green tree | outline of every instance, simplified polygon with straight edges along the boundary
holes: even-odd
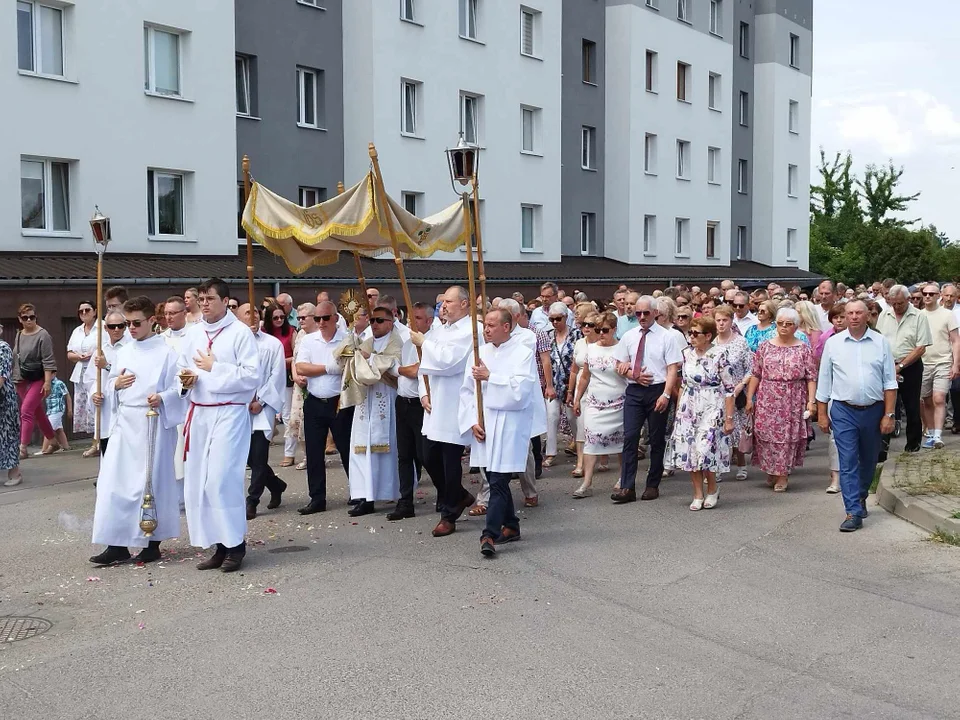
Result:
[[[906,212],[910,204],[920,196],[920,192],[910,195],[897,194],[904,171],[903,167],[896,168],[891,159],[886,167],[881,167],[871,164],[866,167],[863,179],[856,182],[862,191],[868,220],[875,226],[882,226],[904,227],[918,221],[916,220],[898,220],[888,217],[892,213]]]

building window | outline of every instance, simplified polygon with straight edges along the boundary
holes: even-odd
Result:
[[[657,134],[646,133],[644,141],[644,172],[653,175],[657,173]]]
[[[182,237],[184,233],[184,176],[181,174],[151,169],[147,171],[148,197],[148,236],[153,237]]]
[[[521,54],[531,57],[538,57],[540,43],[539,41],[541,12],[527,8],[521,8],[521,46],[520,50]]]
[[[719,148],[713,147],[708,147],[707,170],[707,183],[720,185],[721,170],[720,167],[721,152]]]
[[[646,0],[646,6],[655,10],[659,10],[659,0]]]
[[[418,133],[418,120],[422,93],[421,92],[422,83],[410,80],[402,80],[401,85],[401,133],[407,135],[416,136]]]
[[[646,54],[645,74],[646,74],[645,87],[647,92],[657,93],[658,89],[658,78],[657,73],[658,57],[658,53],[648,50],[647,49]]]
[[[538,245],[538,239],[540,231],[540,215],[542,208],[540,205],[521,205],[521,250],[526,251],[535,251]]]
[[[145,66],[144,87],[145,91],[162,95],[181,96],[181,80],[180,35],[146,26],[144,32]]]
[[[415,0],[400,0],[400,19],[411,22],[416,22],[415,11]]]
[[[325,9],[320,0],[297,0],[297,3],[300,4],[306,5],[320,9]]]
[[[788,164],[788,195],[791,197],[796,197],[798,188],[798,166],[793,164]]]
[[[411,214],[418,217],[422,209],[422,202],[423,192],[403,191],[401,194],[401,198],[404,209]],[[470,205],[472,209],[472,203]]]
[[[540,144],[541,109],[537,108],[522,106],[521,109],[522,131],[522,143],[521,148],[523,153],[538,154],[541,152]]]
[[[791,67],[799,68],[800,44],[800,40],[799,36],[790,33],[789,40],[789,63]]]
[[[327,192],[325,188],[317,187],[309,187],[301,186],[298,190],[298,204],[302,207],[308,208],[321,203],[327,200]]]
[[[252,114],[251,107],[251,86],[250,59],[242,55],[237,55],[235,59],[236,89],[236,112],[241,115],[248,116]]]
[[[63,30],[63,13],[61,9],[32,2],[17,2],[18,69],[25,71],[60,77],[64,76]]]
[[[460,37],[473,40],[478,40],[478,24],[479,4],[480,0],[459,0],[459,31]]]
[[[302,67],[297,67],[298,95],[298,125],[311,128],[324,128],[324,71]]]
[[[709,28],[711,34],[722,36],[722,0],[710,0],[710,5]]]
[[[243,239],[246,234],[242,224],[242,217],[245,207],[246,202],[245,191],[243,182],[238,182],[238,238]]]
[[[746,258],[747,228],[746,226],[738,226],[737,231],[737,259],[741,260]]]
[[[50,232],[70,232],[70,167],[68,162],[37,158],[28,159],[24,157],[21,161],[21,228],[28,230],[40,230]]]
[[[656,215],[645,215],[643,223],[643,253],[646,255],[651,254],[655,254],[656,240]]]
[[[690,65],[683,62],[677,62],[677,100],[684,102],[688,102],[688,92],[690,88]]]
[[[481,109],[482,97],[477,95],[461,92],[460,97],[460,132],[462,132],[466,142],[473,145],[480,146],[482,133],[481,120]]]
[[[596,128],[588,126],[582,126],[581,168],[589,170],[596,170]]]
[[[738,189],[738,193],[747,194],[748,190],[748,164],[746,159],[738,159],[738,183],[737,181]]]
[[[722,95],[721,76],[711,72],[708,77],[708,107],[713,110],[721,110],[720,106]]]
[[[597,47],[595,42],[584,39],[582,41],[582,82],[590,84],[597,84],[598,78],[598,71],[596,65],[596,59]]]
[[[595,253],[596,221],[596,213],[581,213],[581,255],[589,255]]]
[[[748,23],[744,22],[740,22],[739,29],[739,51],[740,57],[747,59],[750,57],[750,27]]]
[[[689,4],[688,0],[677,0],[677,18],[684,22],[690,22],[689,9]]]
[[[745,127],[749,126],[749,94],[745,91],[740,91],[739,96],[739,124]]]
[[[795,261],[794,254],[796,250],[797,229],[787,229],[786,248],[786,259],[789,261]]]
[[[706,258],[713,259],[717,258],[716,250],[717,246],[718,223],[715,221],[708,221],[706,228]]]
[[[689,236],[689,219],[685,218],[676,218],[675,229],[675,256],[687,256],[687,252]]]
[[[678,139],[676,149],[676,175],[677,179],[689,179],[690,149],[690,142]]]
[[[789,101],[788,122],[788,128],[790,133],[799,134],[799,105],[798,101],[791,100]]]

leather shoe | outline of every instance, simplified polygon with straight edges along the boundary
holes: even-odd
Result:
[[[222,572],[227,573],[234,572],[240,569],[245,553],[241,552],[234,552],[227,552],[220,568]]]
[[[539,496],[533,496],[531,497],[526,497],[524,500],[524,507],[529,508],[534,508],[538,506],[539,502]]]
[[[90,562],[98,565],[105,566],[128,561],[131,557],[129,551],[126,547],[116,546],[108,546],[105,551],[95,556],[90,557]]]
[[[198,570],[218,569],[223,565],[227,554],[225,549],[218,548],[215,553],[209,558],[196,566]]]
[[[255,519],[257,515],[257,506],[252,503],[246,503],[246,519],[249,521]]]
[[[501,528],[501,535],[496,540],[497,543],[504,543],[515,542],[521,540],[521,534],[519,529],[513,529],[505,526]]]
[[[161,559],[160,545],[160,541],[149,541],[148,547],[141,550],[134,558],[134,562],[150,563]]]
[[[375,511],[374,506],[374,502],[363,500],[348,512],[349,517],[358,517],[374,513]]]
[[[461,514],[465,510],[475,504],[476,497],[467,491],[466,490],[464,496],[459,504],[455,507],[455,511],[457,515]]]
[[[396,521],[415,517],[415,512],[413,508],[405,509],[399,507],[386,515],[386,520],[391,521]]]
[[[493,539],[489,537],[482,537],[480,543],[480,551],[483,556],[487,558],[495,557],[497,552]]]
[[[311,502],[297,510],[300,515],[308,515],[326,511],[326,503]]]
[[[442,519],[432,531],[432,535],[435,537],[444,537],[453,534],[456,529],[456,523]]]
[[[847,514],[846,518],[841,524],[839,530],[846,533],[854,532],[862,528],[862,519],[859,517]]]
[[[659,492],[658,488],[652,487],[646,487],[641,495],[640,499],[644,501],[656,500],[659,496]]]
[[[636,491],[632,488],[628,489],[620,489],[611,494],[611,498],[615,504],[623,504],[637,501]]]
[[[287,488],[287,484],[281,480],[281,488],[277,491],[271,491],[271,497],[267,507],[269,509],[274,509],[280,506],[282,499],[282,494]]]

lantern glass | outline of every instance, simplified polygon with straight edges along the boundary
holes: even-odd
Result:
[[[110,218],[103,216],[97,207],[94,217],[90,220],[90,224],[96,246],[101,246],[105,248],[111,239]]]
[[[461,185],[465,186],[473,180],[478,170],[479,148],[466,142],[461,134],[457,146],[447,150],[449,168],[452,182],[457,182]]]

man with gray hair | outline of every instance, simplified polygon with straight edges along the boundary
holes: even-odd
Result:
[[[928,321],[919,310],[910,303],[910,292],[905,286],[897,284],[890,287],[887,297],[889,307],[881,313],[877,321],[876,328],[888,341],[892,349],[899,386],[898,397],[903,406],[906,417],[906,452],[916,452],[920,450],[923,433],[920,410],[920,398],[923,373],[923,357],[926,350],[933,342]],[[880,462],[886,459],[891,436],[886,435]]]
[[[286,293],[281,293],[276,298],[277,302],[287,315],[288,322],[294,329],[299,329],[299,323],[293,301],[292,297]]]
[[[741,290],[735,292],[732,304],[734,311],[733,323],[739,331],[744,337],[750,327],[758,324],[758,320],[755,314],[750,312],[749,297],[747,293]]]
[[[638,327],[639,323],[636,314],[636,308],[637,302],[640,297],[639,293],[631,291],[625,295],[624,304],[624,314],[617,318],[616,340],[621,340],[628,331],[634,328]]]

